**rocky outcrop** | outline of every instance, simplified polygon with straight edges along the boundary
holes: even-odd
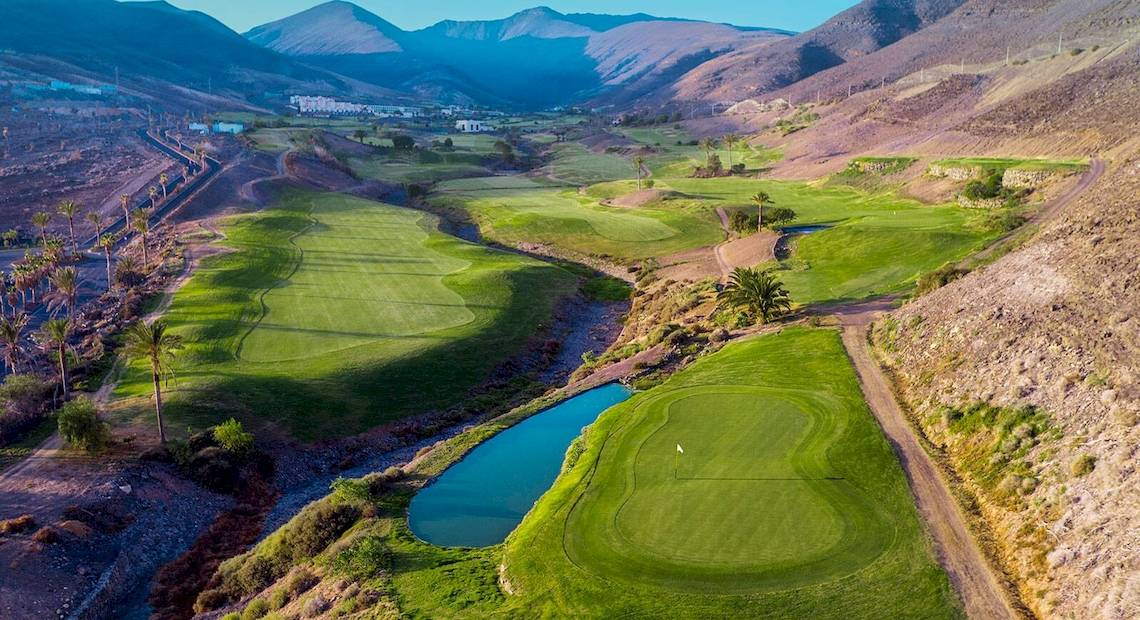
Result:
[[[1003,199],[999,198],[980,199],[972,200],[962,194],[958,194],[957,199],[958,205],[964,208],[979,209],[994,209],[1001,208],[1004,203]]]

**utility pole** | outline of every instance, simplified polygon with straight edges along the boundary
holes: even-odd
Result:
[[[885,76],[881,78],[881,84],[880,88],[882,89],[885,88]]]
[[[1063,31],[1058,33],[1058,43],[1057,54],[1060,55],[1062,51],[1063,33]]]
[[[852,85],[849,84],[847,98],[850,98],[852,94]]]
[[[920,68],[920,82],[923,83],[925,82],[924,72],[924,68]]]
[[[1005,65],[1007,68],[1010,64],[1010,46],[1007,46],[1007,51],[1006,56]]]

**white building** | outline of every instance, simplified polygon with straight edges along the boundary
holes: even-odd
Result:
[[[455,129],[462,133],[472,133],[489,132],[494,131],[494,127],[482,121],[474,120],[458,120],[455,125]]]

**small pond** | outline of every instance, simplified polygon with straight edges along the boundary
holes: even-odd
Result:
[[[774,251],[775,257],[779,260],[784,260],[789,258],[791,250],[790,246],[790,242],[797,237],[829,229],[832,226],[826,225],[801,225],[799,226],[789,226],[781,229],[781,235],[776,244]]]
[[[559,472],[569,444],[606,409],[629,398],[633,392],[619,384],[609,384],[578,395],[527,419],[482,443],[413,498],[409,510],[409,524],[415,536],[433,544],[446,547],[484,547],[500,543],[513,531],[540,496],[549,489]]]

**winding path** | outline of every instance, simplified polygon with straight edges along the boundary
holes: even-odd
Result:
[[[896,401],[887,381],[871,353],[867,338],[870,323],[881,313],[891,309],[892,301],[887,299],[841,308],[837,314],[842,325],[842,341],[855,368],[866,400],[902,464],[918,509],[933,539],[937,557],[961,598],[968,617],[987,620],[1019,618],[1001,582],[993,572],[987,559],[978,547],[963,515],[940,472],[917,438],[907,419]]]

